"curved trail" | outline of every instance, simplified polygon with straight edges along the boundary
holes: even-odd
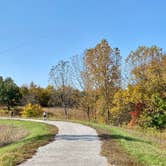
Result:
[[[101,142],[99,139],[95,130],[89,127],[79,124],[69,122],[55,121],[49,121],[33,120],[31,121],[43,122],[49,124],[54,125],[58,127],[59,131],[55,138],[55,141],[52,142],[38,149],[36,154],[30,159],[19,165],[22,166],[107,166],[108,164],[106,158],[100,155],[101,146]]]

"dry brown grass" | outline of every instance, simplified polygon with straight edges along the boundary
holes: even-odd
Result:
[[[46,124],[33,122],[21,121],[17,121],[13,120],[12,125],[17,126],[21,126],[27,130],[28,131],[28,135],[22,139],[19,139],[19,140],[15,142],[2,147],[0,147],[0,166],[12,166],[17,165],[21,163],[27,159],[32,157],[35,153],[38,148],[49,143],[50,142],[54,140],[56,133],[57,135],[58,129],[54,126],[48,125]],[[11,121],[6,120],[2,122],[4,127],[4,122],[5,123],[11,123]],[[5,127],[10,125],[7,124],[6,126]],[[0,134],[1,136],[1,132]]]
[[[77,120],[84,121],[88,121],[87,115],[82,110],[76,109],[68,109],[68,114],[67,119],[70,120]],[[66,119],[63,108],[56,107],[54,108],[44,108],[42,109],[51,115],[50,118],[57,119]]]
[[[24,129],[24,128],[12,126],[13,125],[0,125],[0,147],[2,147],[3,146],[19,140],[20,139],[24,137],[28,134],[27,130]]]
[[[9,112],[5,111],[7,110],[1,109],[0,110],[0,116],[9,116]]]

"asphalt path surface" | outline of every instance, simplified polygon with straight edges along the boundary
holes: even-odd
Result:
[[[100,141],[95,129],[80,124],[68,122],[58,121],[48,121],[36,120],[32,120],[30,121],[42,122],[53,125],[55,125],[59,130],[58,134],[55,137],[55,141],[52,142],[46,145],[39,148],[34,156],[23,163],[19,165],[21,166],[108,166],[107,159],[104,157],[100,155],[101,147],[101,141]],[[22,120],[24,119],[19,119]]]

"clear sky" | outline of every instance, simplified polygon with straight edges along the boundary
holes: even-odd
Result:
[[[66,60],[70,57],[76,54],[81,54],[87,48],[94,47],[101,39],[105,38],[113,48],[118,46],[124,59],[128,55],[131,50],[135,50],[140,45],[145,45],[150,46],[154,44],[166,50],[166,0],[6,0],[4,1],[0,0],[0,74],[4,77],[11,76],[18,85],[28,84],[32,81],[41,86],[46,86],[48,83],[48,74],[51,66],[55,64],[62,59]]]

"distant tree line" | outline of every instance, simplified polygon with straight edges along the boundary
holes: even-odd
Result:
[[[62,88],[56,89],[52,86],[50,86],[50,85],[45,88],[43,88],[41,87],[36,85],[32,82],[29,86],[26,86],[24,85],[20,87],[20,91],[22,95],[22,97],[20,101],[21,103],[21,105],[25,105],[29,103],[36,104],[38,104],[44,107],[60,107],[62,106],[62,102],[61,97],[63,94],[64,93],[62,89],[60,89]],[[77,105],[78,95],[79,97],[80,93],[78,90],[74,89],[71,87],[65,87],[66,90],[70,91],[70,96],[66,99],[68,103],[68,107],[71,108]]]
[[[29,86],[27,85],[23,85],[20,87],[16,85],[12,79],[12,78],[9,77],[3,80],[2,76],[1,78],[0,76],[0,105],[3,106],[8,106],[6,107],[10,110],[11,107],[18,106],[23,106],[30,103],[34,104],[38,104],[44,107],[61,107],[62,105],[61,97],[63,94],[62,88],[56,89],[52,86],[48,86],[45,88],[38,86],[32,82]],[[64,88],[71,92],[67,99],[67,106],[70,108],[76,107],[78,104],[79,96],[81,96],[81,92],[71,87],[66,87]]]

